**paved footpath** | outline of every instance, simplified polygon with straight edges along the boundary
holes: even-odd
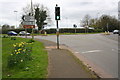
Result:
[[[36,39],[44,43],[45,46],[48,52],[49,59],[48,74],[48,78],[91,78],[91,76],[90,72],[88,72],[85,70],[83,68],[76,60],[71,54],[71,52],[65,49],[56,49],[56,43],[50,41],[38,39]]]

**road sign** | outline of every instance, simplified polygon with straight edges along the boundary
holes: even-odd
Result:
[[[24,15],[23,20],[24,20],[23,23],[22,23],[24,28],[35,28],[35,21],[34,16],[26,15]]]
[[[24,18],[25,21],[35,21],[34,16],[25,15]]]
[[[35,25],[35,22],[33,21],[23,21],[23,25]]]
[[[35,25],[23,25],[24,28],[35,28]]]

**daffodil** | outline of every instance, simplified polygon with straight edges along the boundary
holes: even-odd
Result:
[[[23,62],[23,60],[20,61]]]
[[[14,47],[17,47],[15,46],[17,45],[13,44]]]
[[[22,50],[25,52],[26,50],[27,49]]]
[[[16,52],[16,54],[19,54],[21,52]]]
[[[18,51],[19,51],[23,49],[18,49]]]
[[[18,54],[18,52],[15,53]]]

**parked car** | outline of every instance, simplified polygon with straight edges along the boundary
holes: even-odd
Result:
[[[17,36],[17,33],[14,31],[8,31],[8,33],[6,33],[10,36],[14,36],[13,35]]]
[[[22,31],[20,32],[19,33],[20,36],[25,36],[27,33],[27,37],[28,36],[31,34],[25,31]]]
[[[113,34],[119,34],[120,32],[119,30],[115,30],[114,29]]]

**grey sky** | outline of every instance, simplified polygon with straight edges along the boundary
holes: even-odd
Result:
[[[50,12],[50,17],[51,17],[54,24],[54,25],[51,26],[55,26],[54,13],[55,5],[57,4],[59,4],[57,5],[61,7],[61,20],[59,21],[60,27],[68,27],[66,26],[72,27],[73,24],[77,24],[79,27],[80,20],[87,14],[89,14],[92,18],[96,18],[102,15],[103,14],[108,14],[112,16],[116,16],[117,19],[118,11],[118,1],[120,0],[33,0],[33,3],[37,3],[42,4],[48,8]],[[20,22],[20,18],[22,13],[22,8],[26,6],[28,3],[29,5],[31,0],[0,0],[0,25],[7,24],[12,25],[16,25],[16,15],[14,11],[18,11],[17,14],[17,26]]]

